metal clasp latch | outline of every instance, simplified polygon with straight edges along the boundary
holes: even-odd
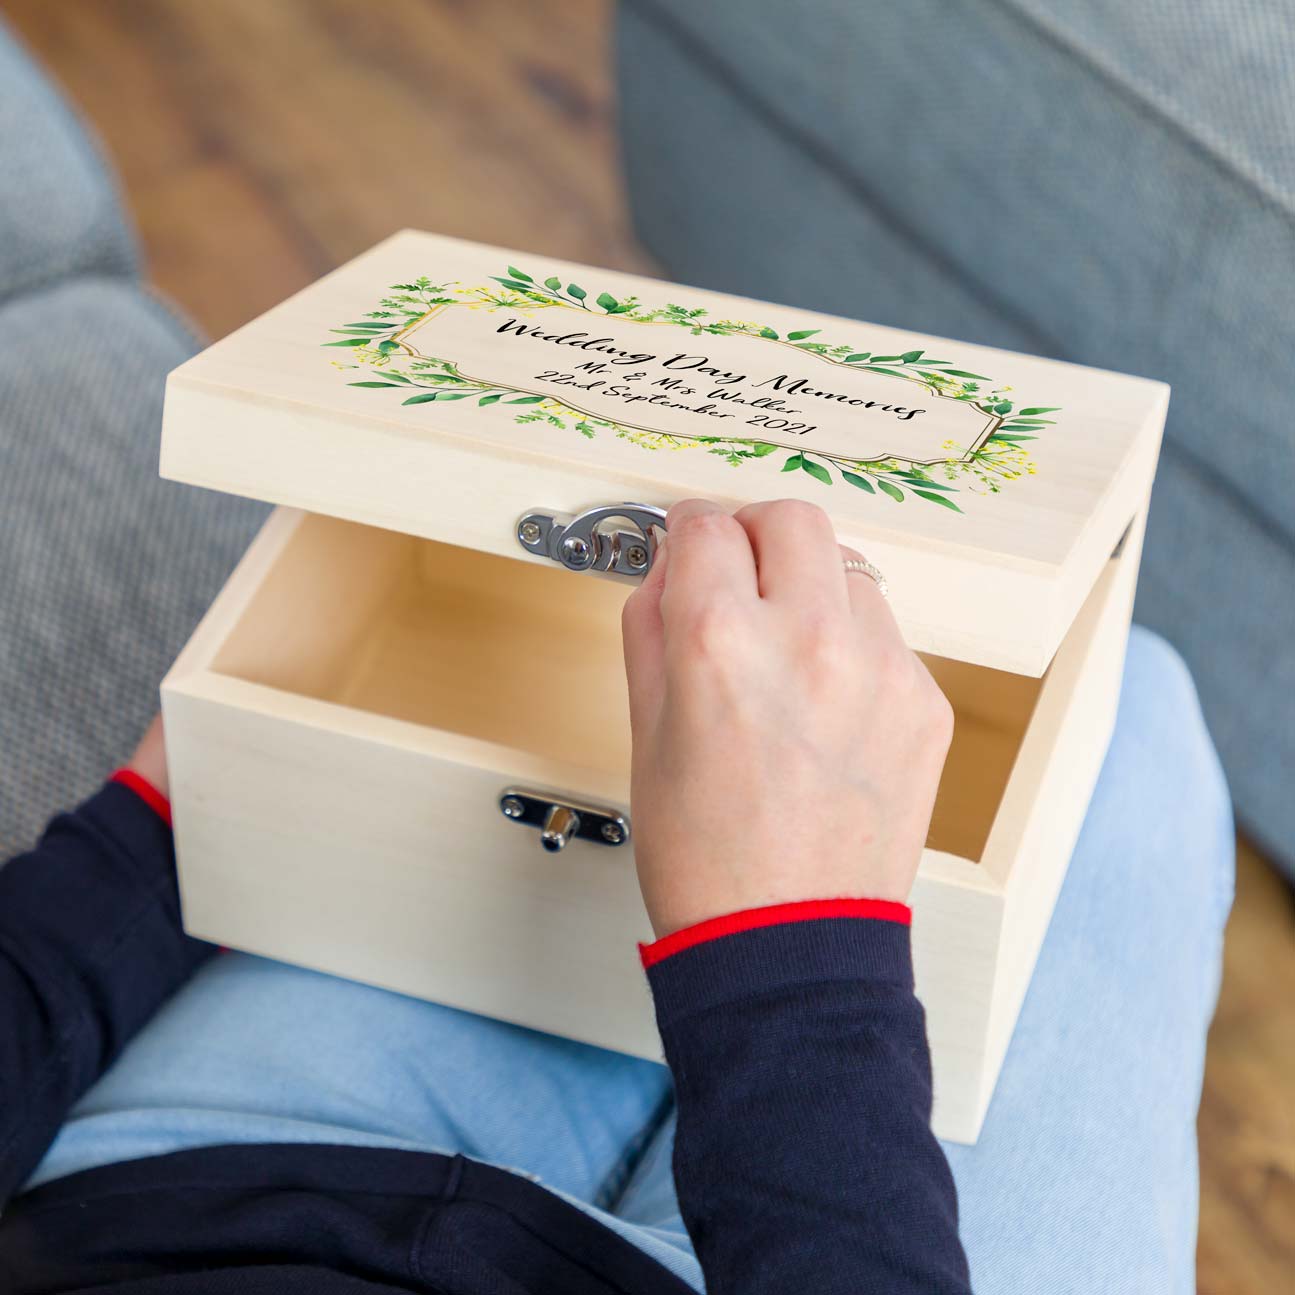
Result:
[[[666,510],[650,505],[625,503],[591,508],[575,516],[539,511],[529,512],[518,521],[516,533],[519,543],[529,552],[547,557],[574,571],[607,571],[630,576],[644,576],[650,569],[658,547],[655,530],[665,530]],[[634,529],[630,530],[610,525],[618,520],[631,523]]]
[[[589,805],[572,799],[510,786],[500,794],[499,807],[505,817],[540,829],[540,844],[546,851],[557,852],[563,849],[573,837],[609,846],[621,846],[630,839],[630,826],[628,818],[617,810]]]

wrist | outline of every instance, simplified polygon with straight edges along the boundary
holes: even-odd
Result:
[[[668,958],[696,947],[749,931],[804,922],[843,920],[868,920],[888,922],[906,927],[911,924],[911,910],[907,904],[886,898],[841,898],[790,901],[749,908],[713,917],[681,927],[661,936],[653,942],[639,945],[640,956],[645,968],[649,969]]]
[[[172,823],[170,802],[165,792],[136,768],[128,765],[114,772],[108,780],[109,783],[122,786],[131,792],[141,801],[169,828]]]
[[[847,917],[811,917],[806,909],[803,919],[737,931],[668,954],[645,969],[669,1059],[671,1028],[683,1019],[789,993],[800,997],[804,1006],[820,1000],[829,986],[853,985],[863,995],[891,994],[912,995],[911,927],[904,921]]]
[[[798,904],[873,901],[889,904],[907,911],[917,865],[892,869],[893,875],[883,867],[813,867],[807,862],[791,862],[781,874],[760,866],[752,868],[750,877],[743,877],[737,860],[725,866],[717,883],[706,876],[704,862],[695,867],[674,867],[667,871],[651,872],[640,864],[641,889],[654,937],[660,941],[682,931],[737,914],[754,913],[776,908],[794,909]]]
[[[170,799],[169,783],[164,736],[160,715],[152,722],[125,767],[149,785],[162,799]]]

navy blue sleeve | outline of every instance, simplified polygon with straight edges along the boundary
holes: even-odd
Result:
[[[932,1087],[923,1011],[914,996],[908,926],[892,921],[837,918],[794,922],[728,935],[668,956],[649,970],[660,1030],[676,1086],[678,1114],[674,1169],[681,1210],[704,1273],[708,1295],[769,1295],[797,1290],[822,1295],[968,1295],[968,1267],[958,1238],[956,1193],[947,1162],[930,1128]]]
[[[35,1167],[74,1102],[114,1060],[128,1040],[213,949],[181,932],[171,830],[132,790],[111,783],[73,812],[54,818],[36,849],[0,867],[0,1203],[8,1199]]]

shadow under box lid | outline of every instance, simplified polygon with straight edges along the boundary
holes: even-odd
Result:
[[[561,515],[628,501],[663,508],[686,496],[706,496],[731,509],[754,500],[796,497],[824,507],[843,542],[860,549],[886,573],[895,614],[914,649],[1022,674],[1041,675],[1150,488],[1169,394],[1164,383],[1068,364],[414,231],[404,230],[182,364],[168,377],[161,461],[162,476],[531,562],[551,563],[519,543],[519,519],[536,511]],[[571,579],[624,578],[585,572]]]

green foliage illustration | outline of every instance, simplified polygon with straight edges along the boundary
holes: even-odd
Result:
[[[572,309],[639,322],[674,324],[694,335],[750,335],[803,350],[849,369],[874,373],[921,386],[934,396],[966,403],[996,422],[987,438],[971,450],[946,440],[948,459],[936,464],[912,464],[901,459],[859,460],[818,450],[796,449],[780,465],[783,472],[803,472],[828,487],[838,481],[860,491],[899,503],[910,496],[958,513],[962,511],[954,498],[963,482],[973,493],[997,493],[1005,483],[1036,473],[1026,445],[1053,424],[1058,407],[1016,405],[1010,389],[916,349],[897,354],[880,354],[822,340],[818,328],[781,333],[760,323],[710,317],[707,310],[676,305],[648,306],[632,295],[618,298],[604,291],[592,297],[582,286],[553,277],[538,280],[514,266],[503,276],[492,276],[493,287],[434,284],[426,277],[392,286],[378,304],[361,319],[331,330],[338,338],[322,345],[345,350],[347,358],[334,361],[336,368],[366,373],[350,386],[401,392],[405,406],[447,401],[473,401],[477,406],[516,405],[515,423],[542,423],[593,438],[604,432],[651,450],[703,448],[734,466],[786,452],[787,447],[752,438],[679,435],[624,425],[574,408],[558,398],[469,378],[451,360],[422,356],[402,336],[445,305],[466,305],[475,309],[533,312],[545,308]]]

